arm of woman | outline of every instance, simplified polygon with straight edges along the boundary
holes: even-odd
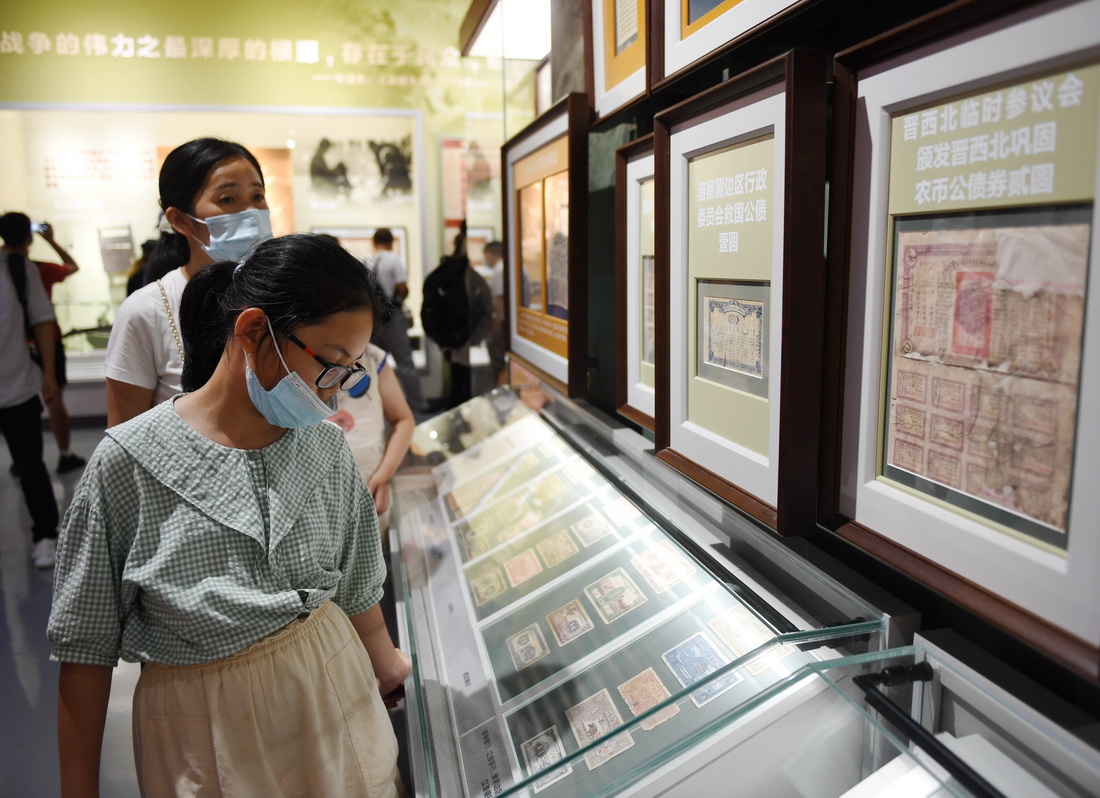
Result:
[[[131,419],[151,408],[154,403],[155,389],[142,387],[106,377],[107,399],[107,426],[112,427]]]
[[[389,507],[390,503],[389,483],[406,454],[412,438],[415,425],[415,419],[392,368],[386,362],[379,375],[379,389],[383,407],[383,412],[390,426],[390,433],[381,462],[369,478],[367,484],[373,496],[378,514],[384,513]]]
[[[408,655],[394,646],[385,624],[379,603],[367,610],[349,617],[369,656],[377,678],[381,695],[386,698],[400,688],[411,670],[411,660]]]
[[[60,669],[58,703],[58,738],[62,798],[82,798],[99,795],[99,778],[102,743],[113,669],[106,666],[62,663]]]

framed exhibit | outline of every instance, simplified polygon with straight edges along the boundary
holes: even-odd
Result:
[[[836,186],[836,202],[850,206],[850,238],[831,236],[831,258],[841,273],[847,262],[847,324],[843,392],[824,404],[831,410],[825,468],[839,534],[1094,679],[1100,674],[1100,497],[1095,489],[1100,468],[1100,284],[1088,274],[1097,259],[1097,169],[1100,134],[1100,1],[1036,4],[963,29],[942,13],[894,36],[910,49],[884,54],[891,37],[837,56],[838,137],[851,144],[850,184]]]
[[[505,170],[504,195],[507,269],[505,273],[510,351],[570,396],[583,395],[587,386],[587,280],[584,266],[587,219],[587,137],[589,110],[584,94],[569,94],[542,117],[506,143],[502,155]]]
[[[819,51],[795,50],[659,114],[655,119],[656,187],[656,340],[655,443],[660,458],[782,535],[806,534],[815,530],[820,358],[823,319],[826,96],[827,58]]]
[[[596,117],[605,117],[644,95],[647,90],[647,57],[648,41],[646,0],[585,0],[586,34],[591,44],[586,48],[589,56],[587,89],[591,94]]]
[[[808,5],[807,0],[657,0],[653,4],[654,18],[651,22],[651,85],[655,86],[669,79],[715,51],[739,39],[760,26],[792,11],[800,5]]]
[[[654,430],[656,329],[655,204],[655,186],[653,136],[649,135],[616,150],[616,284],[621,290],[616,291],[616,406],[619,413],[649,430]]]

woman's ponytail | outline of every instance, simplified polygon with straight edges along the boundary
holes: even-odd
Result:
[[[181,384],[184,391],[191,392],[203,386],[213,374],[222,356],[227,340],[227,330],[241,310],[233,289],[233,274],[237,264],[233,261],[219,261],[206,266],[188,282],[182,297],[179,315],[180,331],[183,343],[184,359]]]
[[[157,245],[148,259],[145,269],[144,284],[153,283],[162,278],[175,269],[188,263],[190,256],[189,244],[185,236],[177,233],[166,233],[162,232]]]

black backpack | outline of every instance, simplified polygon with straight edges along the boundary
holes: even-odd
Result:
[[[469,300],[466,287],[466,274],[469,267],[467,258],[463,255],[455,255],[444,258],[438,267],[429,274],[425,280],[423,300],[421,310],[421,320],[425,333],[443,349],[462,347],[469,341],[471,332]]]

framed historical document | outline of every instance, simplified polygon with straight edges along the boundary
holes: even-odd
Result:
[[[655,86],[669,79],[701,59],[741,38],[747,33],[776,18],[794,11],[798,6],[808,4],[806,0],[657,0],[653,5],[655,17],[651,24],[651,50],[652,68],[651,85]]]
[[[653,137],[650,135],[619,148],[616,155],[616,284],[621,289],[616,292],[616,322],[617,350],[616,401],[618,412],[649,430],[654,430],[655,363],[656,342],[655,199]]]
[[[510,350],[572,397],[584,394],[587,380],[587,282],[584,264],[587,217],[587,135],[589,111],[584,94],[571,94],[508,142],[502,152],[505,169],[506,289]]]
[[[585,0],[586,34],[590,39],[590,46],[585,49],[590,55],[587,90],[591,93],[596,117],[605,117],[645,94],[647,90],[647,0]]]
[[[656,212],[657,333],[655,409],[655,439],[658,456],[753,517],[784,535],[808,534],[816,528],[816,458],[820,413],[820,345],[824,312],[824,244],[826,85],[826,57],[818,51],[795,50],[658,115],[655,120]]]
[[[1097,170],[1100,135],[1100,1],[1040,4],[959,30],[949,15],[938,15],[894,35],[911,48],[900,54],[884,52],[892,37],[838,56],[839,122],[852,132],[851,188],[839,186],[834,199],[850,206],[851,238],[831,236],[830,257],[841,271],[848,264],[846,349],[842,399],[833,401],[825,462],[838,470],[830,479],[838,533],[1081,671],[1100,674],[1100,493],[1100,282],[1088,273],[1097,262]]]

